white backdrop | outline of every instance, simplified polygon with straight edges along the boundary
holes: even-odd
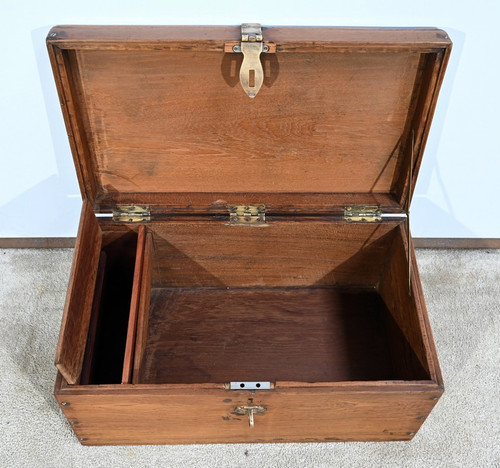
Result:
[[[393,0],[264,1],[258,0],[234,1],[108,0],[87,0],[80,2],[65,0],[0,0],[0,20],[2,34],[0,85],[0,237],[60,237],[76,235],[81,198],[45,47],[45,36],[52,25],[61,24],[237,24],[244,22],[259,22],[265,25],[414,26],[436,26],[446,30],[454,42],[454,48],[435,116],[412,205],[412,229],[414,237],[500,237],[500,219],[496,205],[500,200],[500,145],[494,141],[500,131],[500,62],[498,48],[500,41],[500,0],[427,0],[415,1]]]

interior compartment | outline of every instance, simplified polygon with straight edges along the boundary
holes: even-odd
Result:
[[[373,291],[363,291],[330,287],[268,288],[255,287],[251,288],[155,288],[152,293],[146,354],[139,379],[141,383],[196,383],[242,381],[295,381],[316,382],[384,380],[403,380],[405,376],[399,373],[399,367],[393,367],[389,339],[396,342],[410,354],[411,350],[398,327],[388,327],[390,317],[379,295]],[[425,373],[421,367],[414,378],[425,379]]]
[[[153,223],[148,226],[153,246],[144,260],[151,263],[148,281],[141,294],[145,294],[137,332],[133,383],[165,384],[224,383],[232,381],[271,381],[320,382],[430,379],[415,302],[408,289],[407,255],[404,240],[404,222],[390,221],[378,224],[352,224],[341,221],[309,221],[298,222],[281,221],[258,227],[239,227],[217,222],[183,222]],[[388,288],[397,290],[392,300]]]
[[[136,259],[137,242],[138,234],[133,231],[119,231],[117,232],[104,232],[102,236],[102,245],[93,300],[87,341],[80,384],[109,384],[121,382],[127,334]]]

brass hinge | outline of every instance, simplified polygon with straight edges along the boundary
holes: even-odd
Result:
[[[382,220],[381,215],[381,210],[380,205],[352,205],[350,206],[345,206],[344,213],[344,217],[345,221],[352,222],[379,222]]]
[[[150,221],[151,214],[149,206],[126,205],[120,205],[113,208],[113,221],[118,222],[130,222],[128,223],[146,222]]]
[[[244,225],[249,224],[255,225],[256,224],[265,224],[265,205],[236,205],[229,207],[230,215],[230,224]]]

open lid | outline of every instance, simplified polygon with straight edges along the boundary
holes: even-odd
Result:
[[[247,79],[259,82],[260,71],[254,55],[240,53],[245,40],[239,27],[187,27],[57,26],[50,31],[47,41],[83,197],[91,202],[96,211],[106,211],[118,204],[147,204],[158,210],[185,212],[212,212],[227,209],[227,205],[261,203],[274,212],[329,212],[347,204],[380,204],[386,212],[401,212],[409,204],[451,46],[447,33],[437,29],[401,29],[286,27],[262,28],[262,86],[256,98],[250,98],[239,83],[243,59],[253,59]],[[252,36],[249,40],[259,42],[261,37]]]

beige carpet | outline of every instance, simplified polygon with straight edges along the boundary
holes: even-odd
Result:
[[[421,467],[500,467],[500,251],[418,251],[417,255],[436,343],[445,381],[445,394],[412,442],[375,443],[259,444],[189,446],[83,447],[78,443],[51,394],[56,373],[53,362],[72,254],[69,250],[0,250],[0,467],[126,467],[130,466],[161,467]]]

